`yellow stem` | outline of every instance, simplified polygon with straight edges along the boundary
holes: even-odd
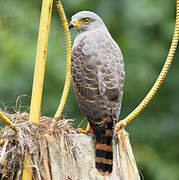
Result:
[[[15,127],[13,122],[11,122],[0,110],[0,118],[5,124],[9,126],[15,131],[17,131],[17,128]]]
[[[37,48],[36,61],[34,75],[33,87],[32,94],[30,110],[30,114],[29,121],[34,123],[38,123],[40,117],[41,103],[43,90],[44,76],[45,72],[46,58],[48,43],[48,39],[50,26],[53,0],[43,0],[41,14],[40,24],[39,31]]]
[[[44,76],[45,72],[46,58],[48,43],[48,39],[50,26],[53,0],[43,0],[41,14],[39,31],[37,48],[36,61],[34,75],[33,87],[32,94],[31,102],[30,111],[29,121],[33,123],[38,123],[40,118],[40,114],[42,97],[43,90]],[[22,180],[32,180],[33,171],[32,170],[31,158],[26,154],[24,160],[24,167],[22,176]]]
[[[32,167],[31,158],[26,154],[25,153],[24,161],[23,172],[22,176],[22,180],[32,180],[32,176],[33,174],[32,169],[31,165]]]
[[[59,119],[59,117],[60,117],[65,105],[69,90],[70,86],[70,79],[71,75],[70,73],[71,57],[71,36],[69,31],[67,19],[62,5],[61,2],[62,1],[56,0],[56,5],[61,18],[61,19],[64,29],[66,44],[67,54],[67,58],[66,63],[67,61],[66,68],[66,76],[65,85],[63,91],[62,97],[58,108],[54,117],[55,119]]]
[[[179,36],[179,0],[176,0],[176,20],[175,29],[172,42],[171,45],[168,55],[168,56],[160,74],[157,79],[155,83],[149,92],[139,105],[134,110],[134,111],[129,114],[126,118],[122,120],[118,123],[117,123],[115,127],[115,131],[117,132],[122,128],[125,126],[135,118],[146,106],[156,93],[165,78],[171,64],[177,47]]]

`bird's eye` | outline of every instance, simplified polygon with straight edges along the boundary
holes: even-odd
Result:
[[[88,18],[84,18],[83,21],[85,24],[89,24],[90,23],[90,19]]]

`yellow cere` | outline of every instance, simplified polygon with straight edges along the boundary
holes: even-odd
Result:
[[[79,28],[80,27],[84,24],[89,24],[90,22],[90,18],[84,18],[78,21],[78,20],[74,18],[73,20],[72,18],[72,23],[74,26],[75,27]]]
[[[77,20],[74,18],[73,20],[72,18],[72,23],[74,26],[75,27],[81,27],[82,26],[82,22]]]

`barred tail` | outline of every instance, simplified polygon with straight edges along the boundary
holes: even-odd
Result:
[[[96,138],[96,167],[100,174],[104,176],[109,176],[112,172],[113,163],[113,159],[112,142],[112,130],[106,130],[106,133],[103,138],[98,141],[98,138]]]

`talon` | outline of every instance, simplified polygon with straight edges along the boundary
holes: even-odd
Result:
[[[85,130],[81,128],[79,128],[77,129],[79,133],[85,133],[83,134],[92,133],[93,132],[89,123],[88,122],[87,128]]]
[[[126,125],[125,121],[122,120],[116,124],[115,129],[116,134],[117,133],[126,126]]]

